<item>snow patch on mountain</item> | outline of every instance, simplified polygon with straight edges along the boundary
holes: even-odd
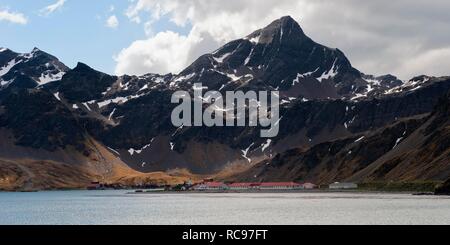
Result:
[[[254,52],[254,47],[253,47],[250,52],[249,54],[246,58],[244,62],[244,65],[247,66],[250,61],[252,56]]]
[[[393,149],[396,148],[403,139],[403,137],[401,137],[397,139],[395,145],[394,145]]]
[[[8,73],[13,67],[22,62],[22,60],[16,61],[16,59],[12,59],[12,60],[7,63],[9,64],[5,64],[7,65],[1,68],[0,69],[0,76],[2,76]]]
[[[250,145],[250,146],[244,150],[241,150],[242,154],[242,158],[243,156],[250,164],[252,160],[250,160],[252,159],[248,157],[248,155],[250,148],[255,144],[253,143],[251,144]]]
[[[319,77],[316,79],[320,81],[318,82],[323,82],[325,80],[331,79],[335,77],[338,73],[339,68],[340,67],[336,66],[337,59],[334,60],[336,61],[334,61],[331,69],[325,72]]]
[[[297,77],[293,80],[292,85],[293,86],[297,83],[299,83],[301,78],[302,79],[305,78],[310,77],[319,70],[319,66],[316,70],[308,72],[301,74],[297,74]]]
[[[224,54],[221,56],[217,58],[213,57],[214,60],[219,63],[223,63],[224,60],[232,54],[233,53],[227,53],[225,54]]]
[[[112,89],[113,88],[109,87],[105,90],[107,91],[102,92],[102,95],[105,96],[108,92],[112,90]]]
[[[116,110],[116,108],[112,109],[114,110],[109,114],[108,120],[111,121],[112,118]]]
[[[61,101],[61,99],[59,95],[59,92],[55,92],[57,93],[54,93],[54,97],[58,100]]]
[[[370,93],[381,86],[381,81],[374,79],[366,79],[367,84],[365,88],[364,92],[360,93],[356,93],[354,97],[351,98],[352,101],[358,100],[359,99],[368,97]]]
[[[140,94],[138,95],[132,95],[125,97],[120,97],[120,96],[113,99],[110,99],[99,102],[96,102],[98,104],[99,108],[102,108],[110,104],[122,104],[127,102],[130,100],[138,98],[144,95],[145,94]],[[95,101],[90,101],[94,103],[95,103]],[[89,103],[91,104],[92,103],[88,102]]]
[[[87,110],[92,111],[87,102],[83,102],[85,103],[81,103],[86,107]]]
[[[365,136],[363,136],[359,138],[355,141],[355,143],[359,142],[365,138]]]
[[[265,144],[262,145],[262,152],[263,152],[271,145],[272,141],[271,139],[268,139]]]
[[[196,73],[192,73],[184,76],[179,76],[172,81],[169,85],[171,87],[175,86],[177,83],[188,80],[192,78],[196,75]]]
[[[0,86],[6,86],[10,84],[14,81],[14,79],[6,81],[5,81],[0,78]]]
[[[60,71],[56,74],[52,74],[51,71],[47,71],[43,73],[42,73],[40,77],[39,76],[37,83],[38,81],[39,85],[43,85],[48,83],[58,81],[62,79],[62,77],[66,74],[64,73],[66,72]]]
[[[258,44],[260,40],[261,36],[261,34],[257,35],[256,35],[252,37],[246,37],[245,40],[247,40],[254,44]]]
[[[146,84],[141,88],[138,90],[141,91],[148,89],[148,84]]]
[[[406,82],[405,82],[401,85],[388,90],[383,94],[389,95],[387,94],[394,94],[399,93],[405,91],[413,91],[417,90],[421,88],[427,83],[431,80],[431,77],[425,76],[421,76],[423,77],[415,78],[414,78]]]
[[[136,153],[137,154],[141,154],[143,151],[151,146],[154,140],[154,138],[152,138],[149,144],[148,144],[137,150],[136,150],[132,148],[131,147],[128,151],[131,156],[132,156]]]

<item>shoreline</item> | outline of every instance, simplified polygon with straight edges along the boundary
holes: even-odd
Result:
[[[55,192],[62,191],[66,192],[75,191],[109,191],[114,190],[121,191],[125,191],[129,194],[208,194],[243,193],[282,193],[286,194],[293,193],[369,193],[400,194],[425,195],[435,195],[436,188],[441,183],[437,182],[403,182],[394,183],[375,182],[371,183],[361,183],[357,188],[349,189],[331,189],[327,188],[301,189],[242,189],[233,190],[229,189],[213,190],[177,190],[160,187],[159,188],[130,186],[121,188],[105,187],[106,188],[91,189],[82,187],[66,188],[32,189],[34,188],[16,189],[0,189],[0,193],[5,192],[19,193],[38,192]]]
[[[400,194],[422,196],[438,196],[431,192],[399,191],[392,191],[370,190],[325,190],[315,189],[313,190],[272,190],[250,191],[157,191],[147,190],[128,192],[125,194],[129,195],[150,194],[297,194],[301,193],[306,194],[322,194],[326,193],[345,194]]]
[[[343,196],[349,194],[362,194],[360,195],[369,194],[373,195],[380,194],[405,195],[413,196],[436,197],[450,197],[449,195],[436,194],[432,192],[399,191],[368,190],[317,190],[319,189],[311,190],[288,190],[284,191],[276,190],[272,191],[268,190],[258,191],[157,191],[145,190],[141,191],[133,189],[118,189],[96,190],[74,189],[70,190],[66,189],[64,190],[50,190],[28,191],[0,191],[0,194],[5,193],[33,193],[52,192],[50,193],[65,192],[69,193],[72,192],[77,192],[81,191],[89,193],[110,191],[124,191],[123,195],[124,194],[129,196],[142,194],[145,195],[185,195],[194,194],[198,195],[207,194],[342,194]]]
[[[404,191],[394,191],[372,190],[329,190],[325,189],[303,190],[265,190],[251,191],[239,190],[234,191],[229,190],[219,191],[166,191],[168,190],[160,191],[148,189],[109,189],[101,190],[73,189],[49,189],[47,190],[32,190],[28,191],[20,190],[12,191],[0,190],[0,193],[27,193],[50,192],[69,192],[82,191],[91,192],[114,191],[127,191],[126,194],[256,194],[261,193],[274,194],[278,193],[282,194],[297,193],[363,193],[374,193],[407,194],[426,194],[433,195],[435,194],[424,192],[418,192],[406,190]]]

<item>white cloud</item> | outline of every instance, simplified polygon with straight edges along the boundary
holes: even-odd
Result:
[[[188,59],[188,54],[193,45],[191,44],[199,41],[192,37],[182,36],[173,32],[168,31],[159,33],[155,36],[147,40],[139,40],[134,42],[127,48],[121,51],[119,55],[114,59],[117,61],[116,74],[134,74],[157,73],[168,73],[174,70],[180,71],[185,65]]]
[[[11,12],[8,10],[0,10],[0,21],[6,21],[17,24],[21,24],[23,25],[27,24],[28,20],[24,15],[25,14],[15,12]]]
[[[431,50],[421,54],[414,59],[407,60],[395,71],[400,74],[412,72],[411,76],[422,75],[439,76],[446,75],[450,75],[450,47],[444,48]]]
[[[109,17],[106,22],[106,26],[110,28],[114,28],[113,29],[118,27],[119,26],[119,22],[116,16],[114,15],[113,15]]]
[[[67,0],[59,0],[53,4],[50,5],[45,7],[40,10],[40,14],[43,16],[47,16],[60,9],[63,7],[66,1]]]
[[[159,72],[169,71],[176,72],[188,65],[200,55],[211,51],[229,41],[242,37],[284,15],[290,15],[300,23],[306,34],[318,42],[328,46],[340,48],[348,57],[354,66],[363,72],[377,75],[391,73],[405,79],[417,74],[418,67],[412,61],[426,58],[421,68],[422,73],[440,73],[435,75],[449,75],[445,68],[435,68],[436,66],[443,67],[447,64],[446,55],[436,55],[449,45],[450,32],[444,31],[450,29],[450,16],[447,12],[450,7],[450,2],[446,0],[437,0],[432,3],[420,0],[399,0],[394,2],[389,0],[369,1],[362,3],[358,0],[327,1],[323,0],[310,1],[304,0],[293,1],[289,0],[228,0],[226,4],[220,0],[203,1],[199,0],[134,0],[125,13],[131,21],[143,24],[148,35],[152,35],[152,26],[158,23],[162,16],[168,16],[172,22],[180,26],[192,25],[192,29],[189,34],[179,39],[166,40],[176,42],[165,46],[167,54],[180,51],[171,47],[177,45],[184,45],[186,55],[183,59],[184,65],[177,63],[171,64],[149,52],[134,58],[142,60],[139,70],[122,64],[122,62],[129,63],[124,55],[118,60],[116,72],[135,74],[147,71]],[[134,42],[120,53],[132,53],[136,47],[135,43],[140,43],[140,49],[144,50],[146,45],[153,44],[158,34],[148,39]],[[147,64],[145,60],[153,60]],[[139,60],[131,61],[138,64]],[[158,71],[156,67],[164,69]]]

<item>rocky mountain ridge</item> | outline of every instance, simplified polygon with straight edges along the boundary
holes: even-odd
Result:
[[[404,82],[392,75],[376,76],[364,74],[353,67],[342,51],[324,46],[315,42],[306,35],[297,22],[290,17],[283,17],[243,38],[232,41],[212,53],[201,56],[179,74],[148,74],[141,76],[113,76],[97,71],[80,62],[75,68],[69,69],[54,57],[37,49],[28,54],[19,54],[4,48],[0,49],[0,127],[13,137],[7,140],[21,146],[51,152],[72,148],[88,158],[92,153],[86,139],[94,139],[113,155],[135,170],[141,172],[163,171],[182,168],[200,174],[212,174],[228,172],[232,169],[269,172],[258,176],[287,180],[307,178],[323,182],[350,178],[377,157],[382,158],[405,130],[401,125],[408,125],[409,130],[420,127],[432,113],[440,98],[446,98],[450,87],[450,77],[419,76]],[[221,91],[279,91],[281,104],[280,134],[272,139],[259,138],[260,127],[175,127],[171,124],[170,115],[175,105],[169,102],[173,92],[182,89],[192,92],[194,83],[202,83],[207,89]],[[338,172],[322,177],[326,173],[305,172],[305,163],[312,172],[304,152],[315,152],[325,149],[329,144],[348,145],[364,135],[366,146],[359,146],[374,154],[346,155],[347,147],[335,152],[343,155],[341,165],[346,166],[348,161],[354,162],[349,172]],[[281,176],[261,168],[261,163],[274,162],[278,165],[300,168],[300,172],[280,170]],[[320,166],[325,160],[340,156],[323,154],[313,160]],[[382,141],[386,148],[378,149],[375,143],[366,142],[369,137],[373,142]],[[375,134],[389,135],[389,142],[383,141]],[[239,178],[256,175],[243,173]],[[360,178],[372,178],[371,173]]]

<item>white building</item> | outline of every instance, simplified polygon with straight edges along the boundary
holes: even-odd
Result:
[[[357,189],[358,187],[359,186],[355,183],[344,183],[336,182],[334,183],[329,185],[329,189]]]
[[[303,189],[314,189],[318,187],[314,184],[310,183],[306,183],[302,184]]]
[[[303,189],[303,186],[297,183],[291,182],[264,182],[260,184],[260,189],[263,190],[288,190]]]
[[[198,184],[193,187],[194,190],[199,190],[197,191],[204,190],[224,190],[228,189],[228,186],[225,184],[221,182],[207,182],[199,184]]]

